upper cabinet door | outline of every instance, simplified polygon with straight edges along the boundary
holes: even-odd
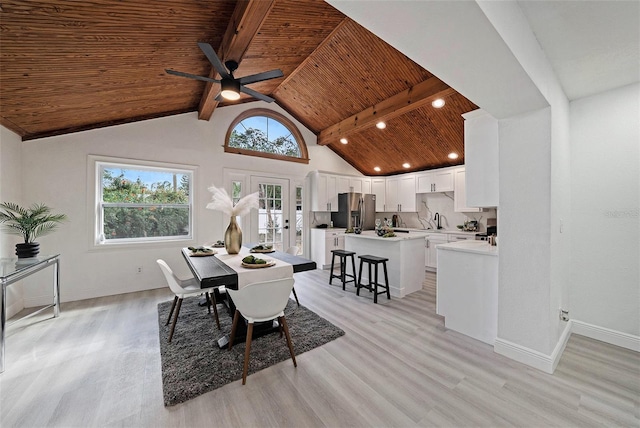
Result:
[[[402,176],[399,180],[399,192],[398,190],[399,198],[399,212],[416,212],[416,178],[413,174],[409,176]]]
[[[376,212],[385,212],[386,194],[386,178],[371,178],[371,191],[376,197]]]
[[[454,184],[455,188],[454,193],[454,212],[479,212],[483,209],[475,207],[470,207],[466,206],[466,196],[465,173],[465,168],[460,168],[455,170],[454,177]]]
[[[371,179],[367,178],[364,178],[362,181],[362,193],[365,194],[371,194],[372,192],[371,183]]]
[[[445,168],[443,169],[433,170],[429,172],[419,173],[416,176],[416,193],[450,192],[454,190],[454,185],[453,168]]]
[[[349,181],[349,187],[350,191],[358,193],[363,193],[363,180],[359,178],[350,178]]]
[[[454,184],[453,169],[444,169],[442,170],[436,170],[433,174],[433,178],[434,192],[445,192],[454,191]]]

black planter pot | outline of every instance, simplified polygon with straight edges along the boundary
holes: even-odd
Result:
[[[31,258],[37,256],[39,253],[39,243],[35,242],[31,243],[24,243],[16,244],[16,254],[19,259],[26,258]]]

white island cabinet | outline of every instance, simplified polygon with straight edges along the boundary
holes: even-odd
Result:
[[[311,258],[316,264],[318,269],[325,269],[330,267],[333,255],[330,251],[337,249],[344,249],[344,228],[321,228],[323,229],[313,228],[310,230],[311,234]]]
[[[496,246],[490,246],[487,241],[466,240],[437,246],[437,284],[436,313],[445,317],[445,327],[469,336],[493,346],[497,335],[498,287],[498,251]]]
[[[345,234],[345,250],[356,252],[356,266],[358,271],[360,262],[357,256],[364,255],[372,255],[390,259],[387,263],[390,291],[392,296],[401,298],[416,291],[421,290],[425,278],[424,269],[425,248],[424,244],[426,234],[417,232],[398,233],[396,237],[388,238],[379,237],[374,231],[363,231],[362,234]],[[368,269],[366,264],[363,264],[363,284],[368,284]],[[378,274],[378,282],[384,284],[384,272],[380,264]]]

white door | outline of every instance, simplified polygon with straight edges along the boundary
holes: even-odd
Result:
[[[259,192],[259,210],[252,210],[250,239],[245,242],[272,245],[277,251],[285,251],[292,245],[292,236],[295,241],[295,233],[289,233],[296,230],[295,211],[291,216],[291,208],[289,186],[289,180],[267,177],[251,176],[251,192]]]

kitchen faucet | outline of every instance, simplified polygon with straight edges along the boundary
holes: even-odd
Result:
[[[442,227],[440,221],[440,214],[436,212],[434,217],[434,221],[437,221],[437,230],[442,229]]]

